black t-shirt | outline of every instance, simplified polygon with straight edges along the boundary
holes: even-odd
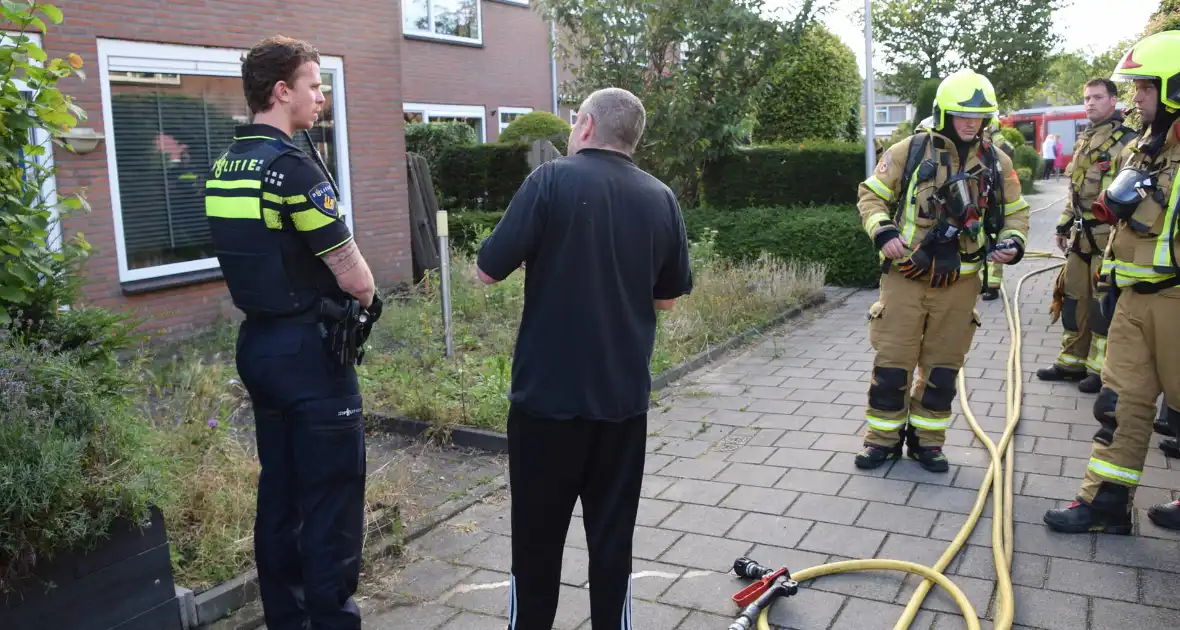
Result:
[[[678,298],[692,290],[687,236],[675,195],[664,184],[635,165],[627,156],[613,151],[586,149],[573,156],[544,163],[527,178],[491,236],[483,242],[477,259],[480,270],[499,281],[525,263],[525,301],[514,356],[510,401],[530,415],[559,419],[621,420],[647,411],[651,388],[649,365],[654,345],[657,315],[653,300]]]

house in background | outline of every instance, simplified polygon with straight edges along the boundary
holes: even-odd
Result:
[[[556,112],[554,76],[555,67],[550,45],[550,26],[538,11],[534,0],[400,0],[402,4],[402,108],[405,122],[465,122],[474,128],[479,142],[494,142],[502,131],[518,116],[535,111]]]
[[[42,159],[59,169],[47,192],[50,196],[83,190],[93,210],[64,222],[61,238],[83,233],[94,249],[84,269],[83,304],[128,311],[145,320],[144,330],[162,337],[177,337],[239,316],[225,288],[204,214],[203,187],[208,166],[232,140],[234,126],[249,120],[239,78],[241,55],[256,42],[275,33],[307,40],[319,48],[326,107],[309,140],[300,133],[294,140],[305,148],[314,142],[339,188],[344,215],[380,286],[389,287],[412,278],[403,121],[459,119],[474,126],[480,139],[492,142],[515,116],[534,110],[555,111],[548,24],[526,0],[355,0],[344,7],[315,0],[259,0],[244,14],[240,4],[226,0],[174,0],[165,13],[146,0],[58,0],[66,19],[37,38],[51,58],[77,53],[84,59],[87,78],[68,78],[60,86],[89,116],[78,125],[103,137],[91,151],[75,153],[57,147]]]
[[[914,105],[897,97],[874,91],[874,131],[876,138],[889,138],[901,123],[913,120],[916,110]],[[864,106],[862,102],[862,125],[864,121]]]

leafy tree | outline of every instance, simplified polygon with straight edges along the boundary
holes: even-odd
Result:
[[[860,76],[854,52],[835,35],[821,25],[814,24],[801,31],[796,45],[789,45],[791,34],[783,35],[785,52],[770,73],[767,89],[761,91],[757,103],[757,115],[754,138],[759,144],[806,139],[836,140],[844,138],[851,111],[856,111],[862,94]]]
[[[915,129],[922,120],[932,115],[934,99],[941,81],[938,77],[924,80],[919,86],[917,94],[917,98],[914,102],[915,108],[915,115],[911,126]]]
[[[760,16],[764,0],[670,0],[654,3],[638,0],[543,0],[540,10],[565,36],[557,43],[559,56],[576,77],[562,86],[572,100],[581,101],[593,91],[609,85],[629,90],[643,101],[648,117],[646,131],[634,158],[638,163],[668,184],[686,204],[695,203],[699,193],[700,172],[704,163],[728,152],[746,135],[742,122],[751,113],[756,92],[779,55],[781,26]]]
[[[893,71],[883,75],[885,92],[914,101],[921,83],[928,78],[943,77],[962,68],[969,68],[987,76],[993,83],[1002,102],[1014,101],[1042,81],[1048,67],[1048,57],[1061,37],[1052,31],[1052,13],[1062,0],[980,0],[976,2],[962,2],[958,0],[876,0],[872,7],[874,37],[885,53],[885,62]]]
[[[1168,30],[1180,30],[1180,0],[1161,0],[1160,4],[1157,10],[1151,17],[1144,33],[1144,36]]]
[[[55,202],[43,195],[44,185],[54,173],[37,160],[52,150],[48,143],[35,144],[34,134],[38,129],[47,132],[52,143],[66,147],[59,137],[85,119],[85,113],[57,88],[58,81],[71,75],[82,75],[83,59],[75,53],[64,59],[52,59],[25,34],[33,30],[45,32],[44,18],[55,24],[62,22],[62,12],[53,5],[32,1],[7,0],[0,5],[0,23],[14,24],[17,35],[0,39],[0,218],[0,325],[19,317],[32,325],[56,314],[59,289],[90,249],[80,233],[54,252],[48,239],[55,212],[62,218],[70,211],[89,208],[83,196],[78,193]]]
[[[1125,50],[1132,44],[1133,39],[1119,43],[1107,50],[1096,54],[1091,50],[1059,53],[1051,57],[1045,82],[1039,88],[1030,90],[1020,102],[1023,107],[1036,103],[1045,103],[1051,105],[1075,105],[1082,104],[1085,83],[1091,79],[1109,77]]]

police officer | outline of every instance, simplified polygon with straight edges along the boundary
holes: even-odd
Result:
[[[206,212],[219,262],[235,306],[245,314],[237,341],[237,369],[253,403],[261,471],[258,488],[254,546],[266,626],[271,630],[360,630],[360,612],[351,598],[357,587],[364,517],[365,457],[361,399],[355,369],[355,313],[378,317],[381,306],[370,271],[343,219],[336,191],[325,170],[292,142],[293,133],[313,127],[325,100],[320,88],[319,54],[309,43],[275,36],[255,45],[242,60],[242,76],[246,100],[254,119],[251,124],[236,127],[233,143],[213,164],[206,185]]]
[[[1141,481],[1155,414],[1155,401],[1163,390],[1167,402],[1180,400],[1180,235],[1178,228],[1180,181],[1180,31],[1166,31],[1146,37],[1134,45],[1120,61],[1111,79],[1135,82],[1134,103],[1144,124],[1140,137],[1119,156],[1117,176],[1094,205],[1095,217],[1114,225],[1102,266],[1099,289],[1104,312],[1112,313],[1108,349],[1103,371],[1104,385],[1094,405],[1094,415],[1107,430],[1108,441],[1096,436],[1080,493],[1069,507],[1047,511],[1043,520],[1054,530],[1073,533],[1096,531],[1129,535],[1132,529],[1131,511],[1135,489]],[[1148,515],[1158,526],[1180,530],[1180,502],[1154,506]],[[1168,408],[1166,418],[1173,430],[1180,429],[1180,409]]]
[[[869,339],[876,353],[868,396],[864,449],[854,459],[859,468],[874,468],[901,455],[903,438],[907,443],[908,455],[929,471],[946,472],[949,465],[942,449],[956,391],[956,380],[980,320],[974,308],[981,290],[981,270],[987,260],[1012,265],[1024,255],[1029,220],[1028,205],[1021,194],[1020,183],[1007,155],[980,141],[981,126],[997,112],[996,94],[988,78],[965,69],[945,78],[936,92],[931,129],[918,132],[886,150],[874,174],[859,186],[859,212],[869,237],[880,251],[883,268],[879,300],[870,308]]]
[[[1057,282],[1062,287],[1061,319],[1064,330],[1061,351],[1053,365],[1036,371],[1038,378],[1045,381],[1077,381],[1079,391],[1096,394],[1101,388],[1101,377],[1106,348],[1109,323],[1102,314],[1094,295],[1095,282],[1102,265],[1102,254],[1108,242],[1110,225],[1096,219],[1090,209],[1100,192],[1109,185],[1115,174],[1112,165],[1113,158],[1136,137],[1135,131],[1124,125],[1123,116],[1117,108],[1119,91],[1112,80],[1097,77],[1084,84],[1084,100],[1087,117],[1092,124],[1080,137],[1065,175],[1070,179],[1070,192],[1056,227],[1058,247],[1068,255]]]

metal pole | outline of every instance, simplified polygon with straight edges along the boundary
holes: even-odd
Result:
[[[866,178],[871,177],[875,167],[875,99],[873,81],[872,54],[871,0],[864,0],[864,16],[865,24],[864,28],[865,44],[865,93],[866,147],[865,151],[866,169]]]
[[[453,357],[454,353],[452,334],[452,317],[450,285],[449,234],[448,228],[447,211],[438,211],[436,217],[440,256],[440,266],[442,301],[442,310],[444,325],[446,354],[448,358]]]
[[[557,77],[556,46],[556,35],[555,20],[550,22],[551,52],[550,67],[551,73],[552,107],[552,113],[559,116],[558,88]]]

